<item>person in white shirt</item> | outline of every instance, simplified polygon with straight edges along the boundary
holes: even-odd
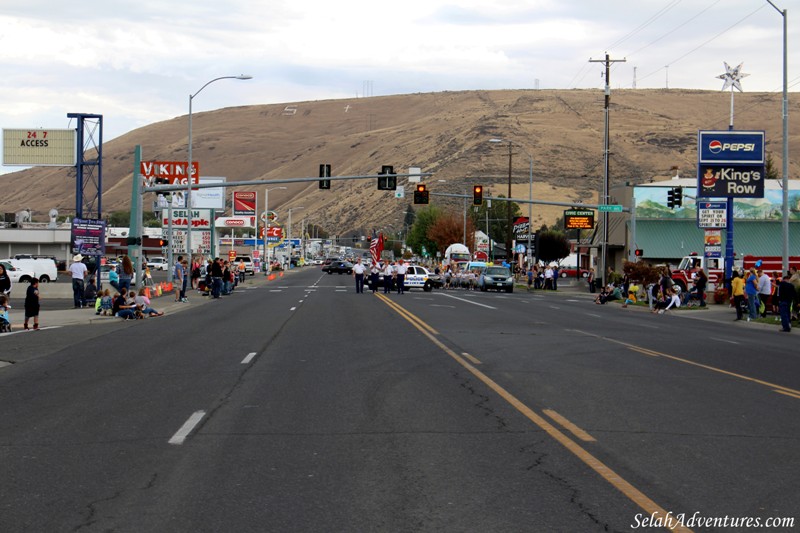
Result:
[[[366,268],[362,263],[359,257],[356,262],[353,266],[353,274],[355,278],[356,288],[356,293],[363,293],[364,275]]]
[[[87,266],[82,262],[83,258],[82,254],[78,254],[73,257],[73,261],[69,268],[72,280],[72,284],[74,303],[74,308],[78,309],[84,307],[83,297],[84,293],[84,281],[88,271]]]
[[[382,271],[377,261],[372,263],[370,270],[370,281],[373,294],[376,293],[378,289],[378,285],[379,273]]]
[[[384,266],[384,293],[387,294],[391,292],[393,284],[393,280],[395,273],[394,269],[391,263],[387,260]]]
[[[404,259],[399,259],[396,269],[397,271],[397,290],[398,294],[404,294],[404,278],[407,271],[407,267],[403,260]]]

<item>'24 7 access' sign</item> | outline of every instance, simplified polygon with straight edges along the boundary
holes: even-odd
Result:
[[[701,198],[730,198],[734,197],[751,198],[764,198],[765,162],[765,136],[763,131],[700,131],[698,135],[698,176],[697,195]]]

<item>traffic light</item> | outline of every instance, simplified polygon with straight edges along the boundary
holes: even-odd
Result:
[[[383,165],[378,179],[378,190],[396,190],[396,176],[394,175],[394,171],[393,166],[387,165]],[[382,176],[384,175],[392,175],[390,176]]]
[[[675,195],[673,201],[675,207],[682,207],[682,201],[683,195],[681,186],[679,186],[674,189],[675,193]]]
[[[169,243],[167,239],[160,239],[159,242],[159,246],[163,248],[166,247],[168,247]]]
[[[674,188],[670,188],[667,193],[667,205],[670,209],[674,209],[675,205],[675,199],[676,197]]]
[[[429,193],[425,184],[417,184],[414,193],[414,204],[429,204]]]
[[[474,185],[473,188],[473,205],[478,206],[482,205],[483,190],[481,185]]]
[[[126,240],[126,243],[128,246],[141,245],[142,243],[141,237],[128,236]]]
[[[331,164],[319,164],[319,177],[322,178],[331,177]],[[326,190],[331,188],[331,180],[321,179],[319,182],[319,189],[324,189]]]
[[[638,257],[643,257],[643,249],[635,249],[635,256]]]

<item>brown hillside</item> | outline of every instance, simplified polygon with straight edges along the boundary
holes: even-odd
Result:
[[[382,165],[393,165],[399,174],[412,165],[436,174],[428,180],[430,191],[462,193],[476,182],[491,186],[494,194],[507,194],[508,147],[487,142],[497,136],[520,143],[534,156],[534,198],[561,201],[595,201],[603,176],[603,93],[596,90],[512,90],[449,92],[227,108],[193,115],[193,158],[200,162],[202,176],[225,176],[231,181],[317,176],[319,163],[331,163],[334,175],[376,174]],[[618,90],[611,95],[611,185],[647,181],[673,175],[676,166],[684,177],[695,174],[696,140],[698,129],[727,129],[730,100],[728,93],[680,90]],[[301,215],[335,233],[397,225],[411,200],[410,186],[403,201],[381,191],[370,181],[334,182],[330,191],[319,191],[316,183],[291,185],[287,191],[272,191],[269,205],[280,213],[293,206],[306,206]],[[129,210],[134,146],[142,145],[144,160],[187,160],[188,123],[186,115],[135,130],[104,144],[103,211]],[[69,169],[40,167],[2,176],[3,193],[0,202],[2,213],[32,208],[35,219],[43,219],[53,206],[63,215],[74,211],[73,173]],[[781,171],[781,94],[745,93],[736,95],[736,129],[764,129],[767,134],[767,149]],[[528,197],[528,158],[521,150],[514,150],[512,197]],[[535,206],[534,225],[552,222],[564,208]],[[790,140],[790,154],[798,154],[800,131],[796,126]],[[431,197],[431,201],[459,209],[462,201]],[[790,116],[800,116],[795,93],[790,98]],[[797,176],[800,166],[796,160],[790,165],[790,176]]]

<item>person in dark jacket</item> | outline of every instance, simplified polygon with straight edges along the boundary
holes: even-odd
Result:
[[[6,271],[5,267],[0,263],[0,294],[10,295],[12,286],[12,283],[10,277]]]
[[[779,284],[777,290],[776,296],[778,300],[782,327],[782,332],[791,332],[791,306],[795,299],[796,295],[795,286],[788,280],[792,273],[788,273]]]

